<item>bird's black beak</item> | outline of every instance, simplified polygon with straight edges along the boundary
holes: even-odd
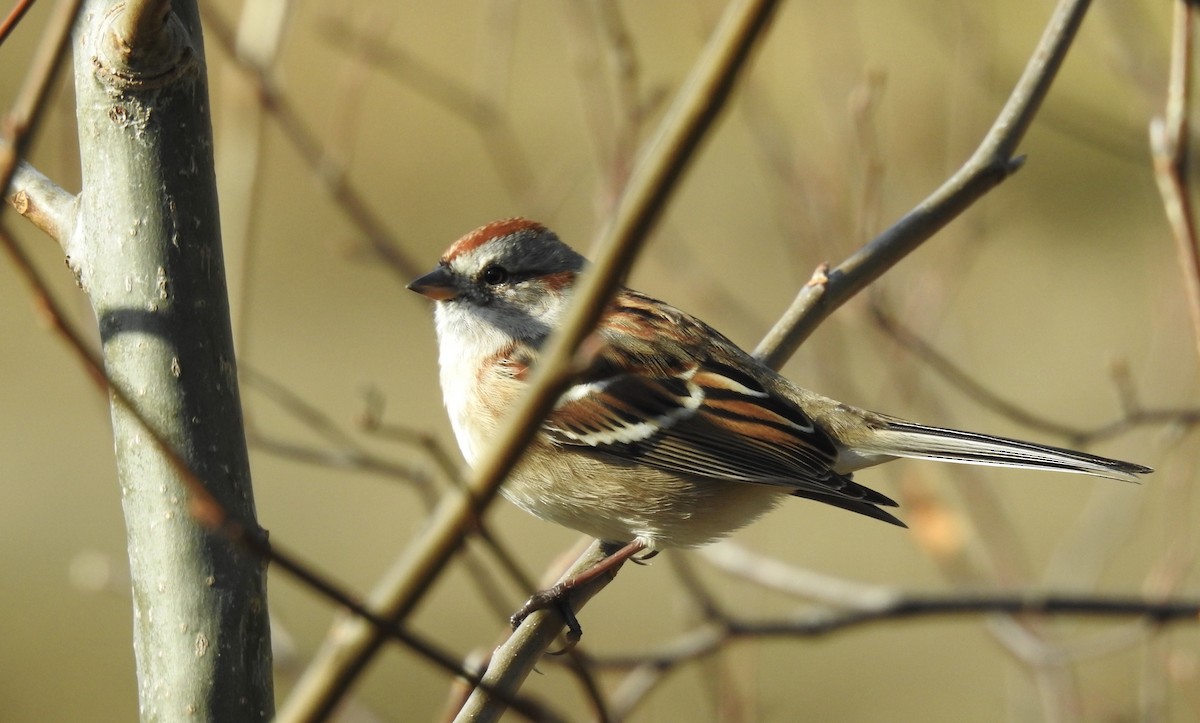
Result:
[[[452,300],[458,296],[458,292],[453,274],[444,266],[440,266],[408,284],[407,288],[428,298],[437,301]]]

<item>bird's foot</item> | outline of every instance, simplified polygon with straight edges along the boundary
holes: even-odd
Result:
[[[570,601],[571,592],[605,574],[614,574],[625,560],[632,559],[639,562],[634,556],[645,549],[646,543],[640,539],[622,546],[608,545],[606,557],[583,571],[549,588],[534,593],[518,611],[511,616],[510,623],[515,631],[533,612],[554,607],[560,614],[567,628],[566,639],[567,645],[556,654],[565,653],[575,646],[582,635],[582,630]],[[654,556],[657,552],[653,550],[641,558],[644,560]]]

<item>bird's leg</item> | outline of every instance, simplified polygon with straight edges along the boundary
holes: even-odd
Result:
[[[614,574],[624,562],[645,549],[646,543],[640,540],[635,540],[608,553],[606,557],[583,571],[549,588],[534,593],[524,605],[509,619],[514,630],[530,615],[536,611],[550,607],[556,607],[563,616],[568,628],[567,639],[570,647],[582,636],[582,630],[570,605],[569,596],[571,592],[605,574]],[[612,549],[606,545],[606,551]]]

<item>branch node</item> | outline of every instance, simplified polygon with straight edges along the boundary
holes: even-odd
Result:
[[[190,34],[176,14],[170,12],[169,0],[146,0],[113,5],[100,25],[92,61],[97,77],[105,84],[119,91],[142,90],[164,86],[197,71],[197,55],[192,46]]]
[[[24,190],[19,190],[10,198],[10,202],[16,212],[22,216],[28,216],[30,209],[30,201],[28,193]]]
[[[808,282],[804,286],[816,289],[823,290],[829,282],[829,278],[828,274],[830,269],[830,264],[827,262],[822,262],[814,269],[813,273]]]

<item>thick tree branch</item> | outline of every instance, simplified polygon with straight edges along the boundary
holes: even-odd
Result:
[[[177,0],[168,14],[164,0],[126,4],[109,0],[88,0],[75,31],[75,84],[82,178],[77,227],[66,240],[68,259],[90,301],[99,326],[106,381],[110,380],[114,442],[130,563],[140,710],[144,719],[176,719],[186,716],[225,720],[269,719],[274,707],[265,571],[262,559],[207,528],[217,526],[236,539],[259,540],[241,415],[219,231],[203,46],[195,4]]]

